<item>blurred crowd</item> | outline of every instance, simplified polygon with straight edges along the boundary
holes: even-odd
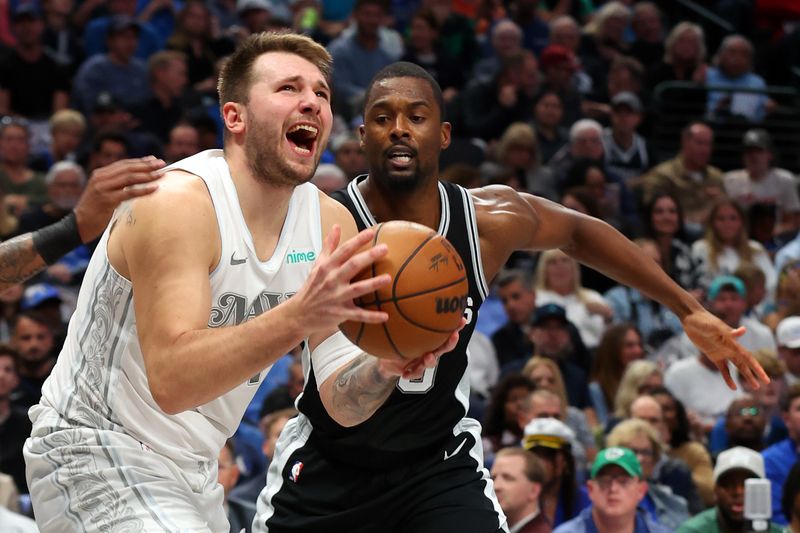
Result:
[[[743,509],[746,479],[768,480],[774,528],[800,533],[800,472],[793,468],[800,443],[800,183],[796,150],[800,148],[800,5],[796,2],[713,0],[659,1],[533,0],[5,0],[0,17],[0,239],[6,240],[57,221],[74,207],[93,171],[119,159],[152,154],[171,162],[222,144],[216,73],[240,40],[255,32],[287,29],[308,35],[327,47],[333,58],[334,129],[313,183],[330,193],[367,170],[357,134],[365,89],[375,72],[398,59],[423,65],[441,85],[454,142],[441,158],[440,178],[470,187],[504,185],[535,194],[610,223],[635,242],[674,279],[732,328],[744,328],[738,341],[756,356],[773,381],[757,390],[727,388],[715,366],[691,344],[676,316],[643,293],[621,286],[559,251],[515,254],[494,281],[470,346],[471,415],[483,423],[485,459],[512,531],[605,531],[748,531]],[[25,410],[36,402],[58,354],[93,246],[84,244],[26,284],[0,293],[0,525],[9,511],[30,515],[21,449],[31,427]],[[304,383],[297,352],[277,362],[218,461],[232,525],[248,528],[275,442]]]

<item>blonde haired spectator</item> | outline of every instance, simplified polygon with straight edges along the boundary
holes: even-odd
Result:
[[[637,360],[630,363],[627,367],[620,381],[614,400],[614,415],[619,418],[628,418],[630,415],[630,407],[634,400],[640,395],[656,387],[663,385],[663,375],[661,370],[657,364],[648,360]]]
[[[541,306],[552,303],[562,306],[566,311],[568,320],[576,326],[585,345],[591,349],[597,347],[607,324],[613,317],[613,311],[598,292],[582,287],[579,265],[574,259],[558,249],[551,249],[542,253],[538,263],[535,278],[535,286],[537,293],[537,305]]]

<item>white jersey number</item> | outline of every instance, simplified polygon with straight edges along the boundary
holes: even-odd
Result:
[[[437,367],[426,369],[422,377],[412,380],[404,378],[400,379],[397,386],[402,393],[411,394],[424,394],[433,388]],[[467,297],[467,306],[463,314],[467,324],[470,324],[473,318],[473,310],[472,312],[473,298]]]

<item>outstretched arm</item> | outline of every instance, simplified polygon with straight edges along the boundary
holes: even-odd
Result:
[[[743,328],[733,330],[702,307],[696,299],[678,285],[650,258],[628,239],[603,221],[583,215],[560,205],[528,194],[520,194],[506,187],[495,186],[472,191],[476,202],[482,247],[485,266],[490,275],[497,271],[511,252],[518,249],[540,250],[558,247],[580,262],[598,270],[622,284],[633,287],[671,309],[680,319],[691,340],[717,365],[729,386],[735,387],[728,370],[727,361],[733,362],[744,379],[753,387],[770,382],[764,371],[748,351],[741,347],[735,340],[745,332]],[[517,228],[530,228],[530,231],[518,231]]]
[[[159,177],[158,170],[164,166],[164,162],[153,157],[123,160],[101,168],[92,173],[86,189],[74,211],[64,219],[36,232],[24,234],[0,244],[0,291],[28,279],[78,245],[94,240],[107,225],[116,206],[122,201],[151,193],[157,188],[157,184],[151,182]]]

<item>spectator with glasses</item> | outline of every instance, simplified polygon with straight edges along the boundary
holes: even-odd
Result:
[[[631,531],[635,533],[665,533],[672,530],[654,521],[647,513],[639,511],[638,507],[648,490],[648,485],[643,476],[642,468],[636,456],[629,448],[611,447],[600,451],[591,470],[591,478],[587,483],[591,505],[583,510],[577,517],[557,528],[554,533],[582,533],[593,531],[600,533],[608,533],[624,531]]]
[[[674,479],[674,475],[667,476],[673,485],[667,485],[661,480],[660,463],[665,450],[665,446],[658,432],[650,423],[640,419],[628,419],[615,426],[608,436],[606,442],[608,446],[623,447],[631,450],[635,455],[641,467],[641,479],[647,482],[648,487],[639,505],[653,520],[673,530],[690,517],[687,497],[696,500],[696,490],[691,480],[691,474],[685,468],[680,479]],[[676,466],[673,462],[665,466],[670,474],[675,474]]]

